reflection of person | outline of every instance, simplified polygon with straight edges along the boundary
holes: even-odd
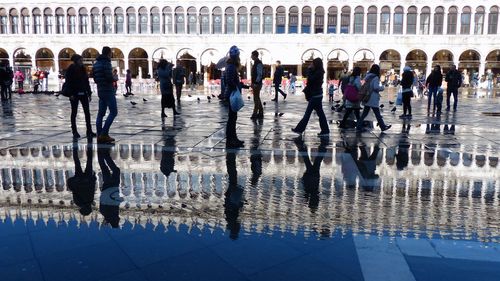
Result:
[[[167,177],[172,173],[178,172],[175,169],[175,153],[176,143],[175,136],[173,136],[169,135],[164,137],[164,145],[162,149],[162,151],[160,163],[160,169],[163,174]]]
[[[410,124],[403,123],[402,131],[398,143],[398,147],[396,157],[396,166],[398,170],[402,170],[406,168],[408,166],[409,160],[409,152],[410,144],[408,140],[408,135],[410,128]]]
[[[163,119],[168,116],[165,113],[165,108],[172,108],[174,117],[180,114],[176,110],[175,105],[175,101],[173,93],[173,85],[172,80],[173,64],[163,59],[159,61],[157,73],[160,82],[161,100],[161,118]]]
[[[86,153],[87,161],[85,169],[83,172],[80,160],[78,156],[78,142],[73,142],[73,158],[75,166],[75,175],[72,177],[67,179],[67,186],[69,190],[73,192],[73,201],[79,208],[80,213],[84,216],[89,215],[92,211],[92,204],[94,199],[96,179],[92,164],[93,160],[93,154],[92,145],[90,142],[87,146]]]
[[[119,205],[123,200],[120,196],[119,186],[120,184],[120,170],[112,159],[110,154],[111,148],[110,146],[98,148],[98,160],[103,179],[103,183],[101,190],[99,209],[100,213],[104,216],[105,222],[110,224],[114,228],[118,228],[120,219],[119,216]]]
[[[226,164],[228,175],[228,188],[225,194],[225,199],[224,203],[225,211],[225,216],[228,228],[230,232],[230,238],[234,240],[238,238],[241,226],[241,223],[238,218],[242,207],[244,203],[244,191],[243,187],[239,186],[237,181],[236,154],[233,152],[226,152]]]
[[[326,146],[330,140],[327,138],[322,138],[320,144],[318,148],[317,155],[312,163],[309,156],[307,148],[302,139],[303,138],[296,138],[295,143],[306,167],[306,170],[303,175],[301,181],[304,187],[305,195],[308,205],[312,212],[314,212],[318,209],[319,201],[320,168],[324,157],[326,152]]]
[[[250,182],[251,182],[252,186],[256,186],[262,173],[262,153],[259,147],[262,128],[263,127],[255,122],[254,125],[254,137],[251,142],[250,154],[250,158],[252,175]]]
[[[372,153],[368,156],[367,146],[363,145],[359,147],[360,151],[360,156],[357,162],[356,160],[357,165],[362,177],[361,185],[366,189],[369,189],[378,186],[379,182],[379,175],[375,174],[376,166],[376,159],[380,149],[378,143],[375,143]]]

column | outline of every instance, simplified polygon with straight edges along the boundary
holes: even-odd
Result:
[[[489,12],[487,11],[485,11],[483,24],[482,31],[483,31],[482,34],[488,34],[489,17]]]
[[[416,20],[416,33],[417,35],[421,35],[422,34],[420,30],[420,14],[417,9]]]
[[[479,69],[479,74],[481,75],[485,74],[486,68],[486,62],[485,60],[481,60],[480,62]]]
[[[470,21],[469,34],[473,35],[474,33],[474,15],[471,11],[470,16]]]
[[[349,24],[349,33],[347,34],[353,34],[354,32],[354,9],[351,9],[350,13]]]
[[[323,34],[327,34],[328,32],[327,33],[328,13],[328,7],[325,11],[325,13],[323,15]]]
[[[297,76],[302,76],[302,62],[300,62],[297,66]]]
[[[340,34],[341,22],[341,8],[340,6],[337,14],[336,32],[336,34]]]
[[[432,56],[428,54],[427,59],[426,73],[424,74],[427,76],[431,73],[432,67]]]
[[[376,26],[376,30],[375,34],[380,34],[381,18],[381,12],[379,13],[377,13]]]
[[[276,13],[272,14],[272,20],[273,18],[272,22],[273,26],[272,24],[272,34],[276,34],[276,30],[277,16],[276,10],[277,9],[273,8],[273,11]]]
[[[250,59],[248,60],[247,61],[246,67],[247,79],[251,79],[251,62],[252,60]]]
[[[367,23],[368,25],[367,18],[367,13],[363,12],[363,34],[367,34]]]
[[[407,34],[407,24],[408,16],[407,18],[408,13],[405,13],[403,12],[402,30],[402,34],[405,35]],[[406,18],[406,22],[405,20]]]
[[[209,27],[209,34],[213,34],[213,17],[211,12],[209,10],[208,17],[209,23],[208,21]]]
[[[148,74],[149,74],[152,79],[153,77],[154,72],[153,69],[153,60],[152,58],[148,58]]]
[[[446,11],[444,11],[443,14],[443,34],[447,34],[447,31],[448,27],[447,29],[448,21],[448,15]]]
[[[323,86],[324,93],[328,93],[328,64],[328,60],[323,60],[323,67],[325,71],[324,75],[324,79]]]
[[[222,29],[221,34],[226,34],[226,18],[225,11],[221,11],[223,12],[221,15],[221,27]]]
[[[251,13],[252,12],[248,11],[247,18],[247,34],[251,34],[251,26],[252,18]]]
[[[299,10],[298,17],[298,23],[297,30],[297,34],[301,34],[302,18],[302,14],[301,10]]]
[[[289,10],[285,10],[285,34],[288,34],[289,32]]]
[[[434,34],[434,13],[432,13],[432,10],[429,15],[429,34]]]

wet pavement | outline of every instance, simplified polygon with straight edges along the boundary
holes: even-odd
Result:
[[[70,105],[66,98],[46,95],[14,95],[12,103],[2,103],[0,135],[0,166],[1,170],[0,213],[0,280],[223,280],[500,280],[500,175],[498,167],[500,136],[500,93],[461,92],[458,112],[445,112],[440,116],[426,114],[426,99],[414,98],[413,103],[413,120],[400,120],[401,108],[392,113],[393,89],[382,97],[384,120],[393,127],[383,134],[373,123],[374,117],[369,114],[367,125],[374,128],[358,135],[354,130],[339,130],[335,123],[343,116],[329,108],[337,103],[324,104],[331,131],[330,138],[318,138],[319,122],[314,113],[302,139],[290,131],[301,118],[306,106],[303,96],[290,94],[285,102],[273,103],[269,93],[264,93],[265,119],[257,122],[251,120],[252,101],[244,94],[246,105],[239,114],[237,127],[239,138],[245,141],[245,148],[230,151],[225,148],[225,124],[227,109],[212,96],[212,91],[185,92],[180,106],[181,116],[174,119],[170,113],[162,125],[159,108],[160,96],[153,93],[118,98],[118,115],[109,133],[117,140],[115,145],[98,145],[84,137],[73,143],[69,122]],[[97,100],[95,96],[91,106],[92,118],[96,116]],[[83,114],[80,110],[78,127],[84,132]]]

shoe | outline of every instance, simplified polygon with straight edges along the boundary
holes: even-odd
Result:
[[[299,131],[295,128],[292,128],[291,131],[298,134],[302,134],[303,133]]]
[[[277,102],[277,99],[271,99],[271,101]]]
[[[286,100],[287,96],[287,94],[283,94],[283,100]]]
[[[97,137],[97,142],[100,143],[112,143],[116,140],[112,138],[108,135],[101,135]]]
[[[81,137],[79,133],[77,132],[73,132],[73,138],[75,139],[79,139]]]
[[[180,115],[180,113],[176,111],[175,110],[173,114],[176,115]]]
[[[391,128],[393,126],[391,125],[386,125],[383,127],[381,127],[381,131],[385,131]]]
[[[325,137],[329,136],[330,131],[329,133],[329,131],[325,132],[321,132],[316,135],[319,137]]]
[[[87,138],[92,138],[96,137],[96,133],[95,133],[91,131],[87,131],[86,135],[87,133]]]
[[[412,115],[411,114],[407,114],[409,115],[406,115],[407,120],[408,119],[412,119]]]
[[[244,142],[237,140],[228,140],[226,143],[226,147],[231,148],[239,148],[244,147]]]

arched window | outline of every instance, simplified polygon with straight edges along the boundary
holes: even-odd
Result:
[[[117,7],[119,8],[116,8],[114,13],[115,25],[115,33],[118,34],[123,34],[124,32],[124,13],[122,8],[121,7]]]
[[[200,34],[209,34],[210,32],[210,26],[209,13],[209,9],[206,7],[202,7],[200,10]]]
[[[411,6],[408,8],[407,19],[407,28],[406,30],[407,34],[416,34],[416,30],[417,14],[417,9],[415,6]]]
[[[380,21],[380,34],[389,34],[390,32],[390,9],[388,6],[384,6],[381,10]]]
[[[496,6],[494,6],[490,8],[490,11],[488,21],[488,34],[497,34],[498,26],[498,22],[499,8]]]
[[[168,7],[164,7],[162,11],[163,19],[164,22],[163,33],[167,34],[171,34],[173,33],[172,22],[173,24],[172,17],[172,10],[171,8],[167,6]]]
[[[259,34],[260,32],[260,9],[257,7],[252,7],[251,12],[250,10],[251,24],[251,33],[254,34]]]
[[[462,9],[461,19],[460,34],[470,34],[471,16],[471,8],[467,6]]]
[[[198,27],[197,20],[197,12],[195,7],[189,7],[187,11],[188,28],[187,33],[190,34],[197,34],[197,25]]]
[[[289,27],[288,33],[290,34],[294,34],[298,33],[298,11],[299,11],[297,6],[291,6],[289,10]]]
[[[106,34],[111,34],[112,32],[112,12],[110,8],[109,7],[105,7],[103,10],[103,16],[102,14],[103,22],[103,33]]]
[[[371,6],[368,8],[367,19],[367,34],[376,34],[377,30],[376,31],[377,19],[377,9],[375,6]]]
[[[337,33],[337,26],[338,10],[336,6],[331,6],[333,7],[329,7],[328,12],[328,20],[327,33],[333,33],[333,34]]]
[[[354,17],[354,34],[361,34],[363,33],[364,17],[364,8],[361,6],[359,6],[355,8]]]
[[[453,6],[449,8],[447,18],[448,19],[447,26],[447,34],[456,34],[457,28],[457,15],[458,11],[456,7],[454,6]]]
[[[268,6],[263,9],[263,33],[266,34],[272,34],[273,32],[273,11],[271,7]]]
[[[429,34],[430,22],[430,8],[426,6],[421,9],[420,20],[420,34],[424,34],[425,35]]]
[[[444,16],[444,8],[440,6],[435,9],[434,17],[434,21],[433,34],[434,34],[438,35],[443,34]]]
[[[281,6],[279,6],[276,10],[276,33],[279,34],[283,34],[285,33],[286,17],[286,11],[285,7]]]
[[[91,9],[91,26],[92,34],[98,34],[101,32],[100,29],[100,12],[98,8],[95,7]]]
[[[80,34],[87,34],[88,32],[88,25],[89,21],[87,9],[85,8],[81,8],[79,11],[79,20],[80,30]]]
[[[238,34],[247,34],[248,32],[247,23],[248,25],[248,12],[246,7],[240,7],[238,10]]]
[[[76,34],[77,30],[76,32],[76,10],[73,8],[69,8],[67,12],[68,31],[69,34]]]
[[[56,28],[55,33],[58,34],[64,34],[64,19],[65,21],[64,14],[64,10],[61,8],[57,8],[55,12],[56,18]]]
[[[129,8],[128,8],[126,12],[127,14],[127,33],[130,34],[135,34],[136,32],[136,13],[135,8],[131,7]]]
[[[225,9],[225,33],[228,34],[234,34],[235,32],[235,12],[234,8],[230,7]]]
[[[484,7],[481,6],[476,8],[476,11],[474,19],[474,34],[482,35],[483,33],[484,23],[485,11]]]
[[[301,33],[304,33],[309,34],[311,31],[311,13],[312,11],[310,7],[309,6],[305,6],[302,10],[302,20]]]
[[[28,9],[27,8],[23,8],[21,11],[22,29],[22,33],[25,34],[29,34],[30,32],[30,14]]]
[[[184,11],[182,7],[177,7],[175,10],[175,33],[178,34],[184,34],[185,32],[185,26]]]
[[[18,9],[11,9],[9,13],[10,19],[11,30],[11,34],[18,34],[19,32],[19,14],[17,10]]]
[[[315,12],[315,22],[314,29],[315,27],[314,33],[319,34],[324,33],[324,8],[322,7],[316,7]]]
[[[0,8],[0,34],[7,34],[8,32],[8,24],[7,13],[6,9],[2,8]]]
[[[45,34],[52,34],[53,32],[53,16],[52,11],[50,8],[46,8],[44,11],[44,20],[45,30]]]
[[[222,34],[222,9],[219,7],[215,7],[212,12],[212,22],[213,34]]]
[[[158,34],[162,31],[161,30],[160,11],[158,7],[153,7],[152,9],[151,7],[151,12],[150,16],[151,22],[151,33],[154,34]]]
[[[145,7],[141,7],[138,11],[139,24],[139,28],[138,33],[143,34],[149,33],[148,32],[148,11]]]
[[[403,22],[404,12],[402,7],[400,6],[399,6],[395,8],[394,13],[393,32],[393,34],[403,34]]]
[[[350,30],[350,18],[351,8],[348,6],[344,6],[341,11],[341,26],[340,33],[343,34],[349,34]]]

